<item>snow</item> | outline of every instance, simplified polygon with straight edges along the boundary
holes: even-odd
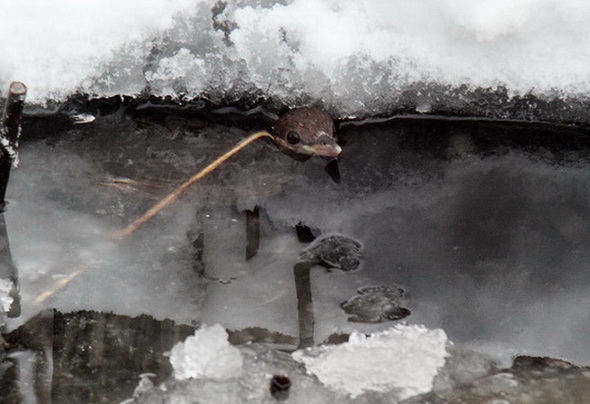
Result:
[[[87,1],[83,3],[69,0],[40,1],[32,0],[23,2],[11,2],[4,4],[0,27],[0,37],[4,38],[0,47],[5,55],[0,66],[0,77],[3,85],[13,80],[20,80],[29,87],[28,101],[35,101],[63,97],[73,93],[78,90],[85,91],[91,82],[100,82],[100,74],[111,69],[116,77],[131,69],[132,60],[141,58],[149,45],[150,38],[173,24],[175,14],[194,8],[194,2],[185,0],[161,1],[129,1],[122,4],[116,1]],[[118,52],[123,52],[126,57],[118,61]]]
[[[441,329],[429,330],[423,326],[411,325],[399,325],[368,335],[357,332],[352,333],[348,342],[338,345],[322,346],[296,351],[290,355],[255,345],[231,346],[227,341],[227,334],[221,325],[202,326],[193,336],[174,346],[169,358],[174,370],[173,375],[176,380],[196,379],[188,384],[181,385],[168,383],[159,387],[170,391],[171,397],[187,395],[184,387],[193,388],[205,402],[223,401],[218,391],[211,396],[207,390],[210,385],[201,383],[198,379],[215,382],[218,390],[225,390],[223,398],[237,394],[245,401],[265,398],[269,394],[265,390],[270,374],[270,368],[277,366],[289,375],[294,381],[292,399],[297,402],[305,402],[310,399],[314,402],[330,395],[318,392],[318,388],[332,389],[336,397],[346,397],[345,402],[353,402],[356,397],[368,392],[388,393],[387,397],[395,397],[401,400],[431,391],[433,387],[433,382],[449,355],[446,348],[448,342],[445,333]],[[306,395],[303,386],[309,383],[310,378],[300,379],[297,362],[304,364],[308,374],[316,376],[321,385],[311,388],[316,392],[311,396]],[[149,393],[156,390],[150,382],[142,382],[145,386],[143,393]],[[234,391],[236,386],[247,387],[248,394]],[[251,357],[254,352],[265,352],[255,357]]]
[[[224,328],[218,325],[204,326],[195,331],[194,336],[190,336],[186,340],[175,345],[170,353],[170,359],[173,369],[173,376],[178,380],[183,380],[191,378],[202,378],[218,380],[224,380],[239,377],[242,371],[243,360],[239,350],[228,343],[227,339],[228,335]]]
[[[448,354],[446,350],[447,337],[441,329],[429,330],[422,326],[401,324],[368,336],[358,332],[352,332],[349,342],[341,345],[317,347],[295,352],[292,357],[305,364],[307,371],[317,376],[322,383],[335,389],[343,390],[350,394],[353,398],[367,391],[384,392],[396,390],[402,400],[418,394],[429,392],[432,388],[434,378],[443,365]]]
[[[246,0],[225,3],[212,0],[134,0],[123,3],[113,1],[25,0],[4,4],[0,20],[0,51],[4,55],[0,63],[0,87],[5,88],[11,80],[22,80],[29,88],[28,101],[36,103],[60,101],[77,92],[98,96],[125,95],[136,96],[145,90],[157,95],[184,98],[204,96],[216,101],[259,95],[290,105],[319,101],[342,114],[383,113],[396,106],[406,91],[416,92],[418,110],[428,110],[430,103],[456,97],[442,89],[465,85],[470,89],[505,87],[511,95],[533,93],[540,97],[587,98],[590,87],[590,78],[587,68],[590,52],[585,40],[590,34],[590,4],[577,0],[500,1],[478,0],[405,2],[401,1],[306,0],[274,1]]]

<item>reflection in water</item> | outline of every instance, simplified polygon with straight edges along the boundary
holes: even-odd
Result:
[[[20,313],[20,302],[18,272],[12,260],[4,215],[6,204],[5,198],[12,165],[18,161],[18,143],[21,131],[21,121],[27,90],[26,86],[20,82],[12,82],[9,87],[6,98],[0,123],[0,282],[10,282],[8,297],[11,302],[10,308],[6,314],[10,317],[18,317]],[[2,317],[5,309],[0,301],[0,328],[3,324]]]
[[[299,330],[299,340],[298,349],[306,348],[314,345],[314,327],[315,323],[314,316],[313,301],[311,287],[310,271],[314,264],[299,262],[294,267],[295,284],[297,293],[297,307]]]
[[[175,343],[183,340],[194,332],[194,327],[178,325],[169,320],[158,321],[146,315],[132,317],[88,311],[68,313],[47,310],[42,312],[17,329],[6,335],[6,339],[10,346],[8,357],[3,363],[4,371],[0,381],[0,389],[4,403],[34,402],[47,403],[112,403],[132,395],[140,374],[149,373],[154,374],[154,380],[161,380],[171,374],[171,367],[164,353],[170,350]]]
[[[21,311],[21,306],[19,290],[19,285],[18,270],[13,261],[10,246],[4,214],[2,211],[0,214],[0,281],[4,280],[10,282],[8,297],[11,299],[9,311],[6,313],[8,317],[14,318],[19,316]],[[0,314],[0,326],[2,323],[2,317]],[[0,312],[2,309],[0,303]]]

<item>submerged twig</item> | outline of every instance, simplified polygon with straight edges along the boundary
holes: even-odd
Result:
[[[252,142],[258,139],[265,137],[274,138],[271,134],[265,131],[255,133],[241,141],[206,167],[181,184],[178,188],[169,194],[140,217],[124,228],[114,234],[113,238],[117,240],[121,240],[130,235],[142,225],[151,219],[163,209],[171,204],[175,201],[193,184],[206,176],[228,159]],[[85,269],[78,269],[67,276],[58,282],[50,289],[42,293],[33,300],[37,303],[42,303],[68,284],[79,275],[85,271]]]
[[[55,283],[51,289],[45,291],[36,297],[34,300],[35,303],[42,303],[68,284],[80,274],[85,270],[83,269],[79,269],[69,274]]]
[[[261,131],[254,134],[244,139],[231,149],[182,184],[176,189],[151,208],[140,217],[124,228],[114,234],[114,239],[122,239],[133,233],[135,230],[148,221],[166,207],[175,201],[193,184],[197,181],[203,178],[228,159],[253,141],[263,137],[268,137],[272,138],[272,135],[265,131]]]

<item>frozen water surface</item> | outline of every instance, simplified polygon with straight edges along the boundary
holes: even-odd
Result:
[[[110,237],[187,177],[249,133],[245,130],[172,114],[168,119],[137,117],[132,109],[124,109],[85,125],[73,125],[44,138],[42,131],[21,145],[21,165],[12,172],[6,223],[20,286],[21,317],[8,319],[9,341],[21,341],[23,324],[53,324],[51,334],[59,341],[59,330],[94,330],[91,335],[123,335],[167,333],[162,348],[168,350],[188,332],[151,326],[151,321],[170,319],[181,325],[218,324],[229,331],[231,343],[262,342],[286,350],[341,340],[349,333],[379,333],[396,323],[352,322],[340,305],[363,288],[398,285],[405,290],[404,305],[412,312],[403,322],[431,330],[442,329],[461,351],[471,347],[480,353],[468,360],[458,353],[458,370],[445,370],[433,386],[454,386],[468,374],[477,375],[494,368],[484,352],[500,366],[508,366],[513,355],[553,356],[588,365],[586,296],[588,241],[588,142],[585,131],[574,128],[474,120],[400,118],[378,123],[342,123],[339,133],[345,145],[338,165],[342,182],[335,183],[325,169],[327,161],[317,158],[303,163],[292,160],[265,140],[251,145],[127,239],[118,242]],[[305,224],[314,236],[342,234],[361,242],[360,270],[346,271],[301,260],[300,253],[310,244],[299,240],[295,226]],[[245,394],[236,378],[186,385],[173,394],[201,389],[237,388],[232,394]],[[397,386],[381,398],[377,392],[362,393],[355,402],[410,397],[399,389],[422,393],[429,389]],[[157,372],[155,387],[167,373],[166,359],[159,355],[158,365],[134,367],[134,374]],[[131,397],[135,383],[130,383],[119,397]],[[53,293],[56,283],[75,273],[72,279]],[[61,364],[61,342],[53,348]],[[297,368],[306,383],[313,383],[302,369]],[[87,390],[105,388],[86,382]],[[138,315],[149,315],[152,320],[136,320]],[[133,343],[144,344],[152,339],[141,338]],[[313,384],[322,391],[335,388]],[[33,117],[24,126],[35,128]],[[55,307],[56,313],[38,315]],[[260,383],[270,382],[262,372]]]

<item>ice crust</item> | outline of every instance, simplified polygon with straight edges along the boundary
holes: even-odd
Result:
[[[175,345],[171,351],[170,360],[174,370],[174,377],[178,380],[183,380],[191,378],[201,378],[217,380],[224,380],[238,377],[242,371],[243,360],[238,349],[230,345],[227,340],[228,335],[224,328],[219,325],[214,325],[210,326],[204,326],[195,331],[195,335],[187,338],[186,340]]]
[[[12,288],[13,288],[13,284],[10,280],[6,279],[0,279],[0,326],[2,322],[3,315],[9,311],[11,306],[13,302],[13,298],[9,294]]]
[[[368,395],[360,401],[355,400],[366,393],[378,393],[396,402],[432,390],[434,378],[445,363],[447,356],[447,337],[441,329],[430,330],[422,326],[410,325],[398,325],[368,336],[354,331],[348,342],[334,346],[323,346],[297,351],[290,355],[255,346],[231,346],[227,341],[227,332],[219,325],[203,326],[184,342],[179,343],[173,348],[170,359],[174,372],[174,378],[179,382],[193,379],[184,383],[173,382],[160,386],[157,395],[167,397],[166,402],[195,393],[205,402],[231,402],[235,400],[268,402],[273,401],[265,387],[270,377],[269,371],[288,374],[293,381],[293,392],[290,396],[297,402],[321,402],[321,397],[331,397],[339,402],[365,402]],[[146,400],[156,389],[149,386],[137,393],[137,397]],[[303,373],[297,362],[304,363],[308,374],[317,376],[319,383]]]
[[[432,389],[434,378],[443,365],[448,354],[446,349],[447,337],[441,329],[429,330],[422,326],[410,325],[397,325],[384,331],[367,336],[358,332],[352,332],[348,343],[335,346],[324,346],[296,352],[293,355],[295,359],[305,364],[308,371],[318,377],[321,382],[330,387],[344,391],[354,397],[368,391],[384,392],[396,389],[401,399],[428,392]]]
[[[587,99],[590,81],[587,67],[590,55],[586,39],[590,34],[590,4],[576,0],[500,1],[477,0],[405,2],[401,1],[269,0],[244,0],[233,2],[209,0],[160,0],[117,2],[80,2],[62,0],[26,1],[5,3],[0,18],[1,51],[4,56],[0,62],[0,87],[5,88],[11,80],[21,80],[29,86],[28,101],[41,103],[64,99],[77,92],[98,96],[151,94],[181,98],[205,96],[215,102],[259,96],[289,105],[321,103],[343,114],[382,113],[393,107],[401,107],[409,91],[418,111],[429,111],[435,103],[447,103],[466,94],[453,92],[456,87],[491,89],[503,87],[511,94],[534,94],[540,97]]]

